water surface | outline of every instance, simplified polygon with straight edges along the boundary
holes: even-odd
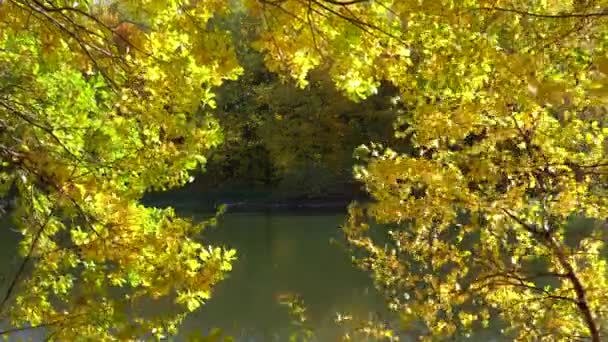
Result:
[[[214,328],[219,328],[227,335],[235,337],[237,341],[287,341],[289,336],[296,329],[286,307],[279,304],[279,299],[291,294],[298,294],[305,303],[307,321],[305,325],[314,332],[316,341],[335,341],[344,330],[334,322],[338,313],[347,314],[364,319],[383,312],[382,300],[374,289],[368,275],[353,266],[349,257],[337,241],[342,237],[339,228],[344,219],[344,214],[312,213],[228,213],[222,216],[217,226],[209,228],[205,233],[205,243],[236,248],[238,257],[228,277],[216,287],[210,300],[186,320],[181,330],[181,338],[196,332],[205,334]],[[20,234],[10,229],[11,225],[4,222],[0,252],[0,258],[3,262],[2,294],[4,294],[9,282],[22,260],[15,253]],[[35,340],[43,340],[44,332],[37,328],[14,334],[8,340],[15,340],[20,337]],[[191,209],[181,215],[200,220],[207,215]],[[150,308],[154,310],[165,310],[161,306]]]
[[[308,324],[320,341],[335,341],[341,329],[334,322],[337,313],[346,313],[363,318],[382,313],[382,300],[374,290],[371,281],[367,275],[353,266],[348,255],[339,244],[331,240],[341,241],[339,226],[344,220],[343,214],[251,213],[229,213],[222,218],[219,225],[207,233],[208,241],[236,248],[238,258],[228,279],[219,284],[212,298],[201,310],[190,317],[184,327],[185,331],[217,327],[244,341],[285,341],[293,329],[286,308],[278,303],[278,298],[290,293],[299,294],[307,307]]]

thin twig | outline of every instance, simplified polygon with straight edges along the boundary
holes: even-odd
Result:
[[[34,251],[43,232],[51,218],[55,210],[51,210],[51,212],[47,216],[44,222],[37,231],[31,244],[28,253],[23,260],[16,274],[13,278],[1,303],[0,304],[0,311],[2,311],[5,305],[11,297],[12,294],[24,271],[27,264],[32,257]]]

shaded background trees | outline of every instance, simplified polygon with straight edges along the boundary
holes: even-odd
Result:
[[[408,144],[394,137],[393,130],[395,119],[402,110],[397,90],[388,83],[378,89],[377,94],[359,102],[354,102],[336,89],[326,70],[321,69],[313,71],[307,78],[308,82],[304,88],[299,88],[291,78],[269,71],[264,63],[263,56],[250,46],[259,36],[261,28],[260,21],[244,12],[237,12],[230,17],[216,20],[215,24],[230,30],[237,45],[237,55],[246,72],[237,80],[227,82],[217,89],[217,108],[213,111],[223,130],[224,138],[222,145],[210,153],[205,172],[201,173],[193,183],[178,192],[184,196],[209,196],[209,190],[238,197],[247,194],[250,199],[253,193],[268,200],[345,199],[363,195],[360,185],[352,178],[353,152],[357,146],[371,141],[388,144],[397,148]]]

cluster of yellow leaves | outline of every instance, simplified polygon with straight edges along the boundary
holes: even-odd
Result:
[[[367,235],[370,230],[355,207],[345,230],[352,246],[368,252],[359,262],[372,273],[404,320],[428,338],[467,333],[495,318],[504,321],[506,332],[523,340],[605,335],[606,299],[605,235],[601,229],[573,238],[572,219],[582,216],[603,221],[608,214],[607,187],[606,55],[608,47],[605,1],[443,0],[437,1],[323,0],[247,1],[243,4],[262,24],[255,47],[265,53],[268,68],[289,75],[305,87],[308,73],[317,67],[327,71],[337,87],[355,101],[373,94],[384,81],[398,88],[403,109],[396,135],[412,142],[413,154],[373,146],[357,174],[376,201],[367,211],[378,221],[398,226],[390,235],[392,246],[382,247]],[[3,317],[15,316],[15,323],[50,324],[64,340],[75,334],[98,339],[146,334],[157,319],[132,319],[138,312],[120,307],[146,295],[171,296],[192,311],[209,296],[210,288],[228,268],[232,253],[207,248],[190,238],[200,230],[170,212],[144,208],[136,203],[145,191],[181,185],[189,180],[189,171],[204,161],[204,153],[222,138],[214,119],[199,112],[215,105],[211,88],[240,74],[228,34],[214,27],[211,17],[230,13],[229,2],[214,0],[184,2],[147,0],[64,3],[59,1],[7,0],[0,3],[0,107],[2,178],[19,190],[17,222],[24,235],[23,254],[36,261],[28,279],[22,283],[14,306],[0,308]],[[128,293],[114,298],[108,293],[124,289]],[[182,316],[176,313],[168,326],[174,327]]]
[[[198,240],[206,223],[198,224],[177,217],[173,211],[145,207],[137,203],[145,192],[182,185],[191,180],[190,172],[205,162],[205,153],[221,141],[220,127],[206,111],[215,105],[212,88],[241,73],[227,33],[211,27],[210,18],[230,12],[224,1],[86,1],[67,4],[62,1],[10,0],[0,2],[0,71],[2,82],[0,93],[0,154],[2,162],[3,193],[17,188],[18,196],[14,217],[15,226],[22,232],[21,250],[26,267],[17,274],[0,307],[0,317],[18,328],[28,325],[48,327],[49,337],[60,340],[89,339],[99,340],[128,339],[173,333],[186,312],[196,310],[210,295],[213,287],[231,267],[235,252],[205,245]],[[171,311],[153,315],[143,309],[150,298],[177,303]]]
[[[365,210],[376,221],[397,226],[389,235],[392,244],[385,245],[372,239],[360,208],[353,208],[345,230],[352,247],[368,253],[359,260],[362,267],[370,270],[391,301],[391,306],[414,324],[409,327],[428,339],[469,333],[488,324],[489,320],[502,321],[504,334],[523,340],[567,340],[575,336],[587,336],[596,341],[606,334],[606,235],[602,225],[608,214],[608,149],[605,92],[608,18],[603,1],[526,1],[512,0],[370,1],[290,0],[279,2],[258,1],[251,5],[267,22],[257,47],[265,52],[271,69],[293,75],[302,85],[308,70],[317,66],[328,69],[337,87],[356,99],[372,94],[381,82],[387,82],[400,89],[403,112],[397,123],[396,135],[411,142],[414,152],[398,152],[376,145],[368,149],[356,174],[376,201]],[[579,216],[594,219],[591,236],[576,231],[572,221]],[[480,306],[490,310],[481,316]]]

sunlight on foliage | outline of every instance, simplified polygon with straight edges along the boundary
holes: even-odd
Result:
[[[78,2],[74,3],[9,0],[0,2],[0,117],[3,193],[18,193],[12,221],[23,236],[20,247],[24,266],[15,277],[0,307],[0,318],[10,318],[12,326],[45,326],[51,338],[58,340],[91,339],[108,340],[174,334],[185,313],[194,310],[210,297],[213,286],[223,278],[235,256],[233,251],[204,246],[198,238],[208,223],[196,224],[178,217],[171,209],[147,208],[137,203],[145,192],[180,186],[191,180],[189,172],[198,168],[208,150],[222,141],[219,126],[204,110],[215,105],[212,88],[227,79],[233,79],[241,73],[226,33],[207,29],[207,21],[223,7],[224,1],[193,3],[187,6],[176,1]],[[143,310],[145,302],[175,300],[175,309],[157,317]]]
[[[356,150],[362,164],[354,171],[375,201],[369,205],[354,205],[344,231],[360,266],[370,271],[394,311],[401,313],[404,328],[430,340],[471,334],[495,322],[506,336],[528,341],[588,338],[597,341],[606,334],[608,277],[606,265],[606,239],[608,152],[605,92],[606,82],[607,19],[604,1],[520,1],[516,0],[368,1],[290,0],[281,2],[251,1],[265,20],[267,30],[256,46],[266,52],[269,67],[301,81],[312,66],[327,67],[337,87],[356,100],[372,95],[382,81],[398,87],[404,109],[395,124],[396,135],[413,145],[411,151],[400,151],[376,144]],[[575,228],[572,222],[580,217],[595,219],[593,232],[565,241]],[[368,225],[368,218],[391,227],[385,240],[375,239],[377,229]]]
[[[608,214],[608,126],[606,102],[608,91],[608,28],[607,1],[463,0],[411,1],[383,0],[304,0],[80,1],[0,0],[0,192],[14,198],[13,223],[23,236],[20,247],[24,262],[0,303],[0,316],[16,327],[44,326],[55,340],[161,338],[175,333],[186,313],[197,309],[211,296],[214,285],[230,270],[235,251],[204,245],[198,238],[210,221],[199,225],[179,217],[170,209],[147,208],[138,202],[146,192],[174,188],[189,183],[210,150],[222,141],[222,131],[210,111],[217,107],[214,88],[242,74],[229,33],[213,22],[235,9],[246,12],[258,25],[252,47],[263,54],[267,68],[307,90],[312,70],[323,72],[352,102],[365,100],[387,85],[396,88],[394,135],[405,143],[395,147],[372,142],[354,151],[359,163],[354,174],[375,201],[366,205],[353,204],[343,229],[357,265],[370,272],[391,307],[400,316],[403,329],[430,341],[472,335],[486,329],[499,329],[506,337],[526,341],[589,339],[599,341],[608,334],[608,279],[606,221]],[[142,308],[158,300],[178,304],[159,317],[147,314]],[[286,113],[277,113],[275,127],[289,126]],[[590,229],[579,229],[583,218]]]

